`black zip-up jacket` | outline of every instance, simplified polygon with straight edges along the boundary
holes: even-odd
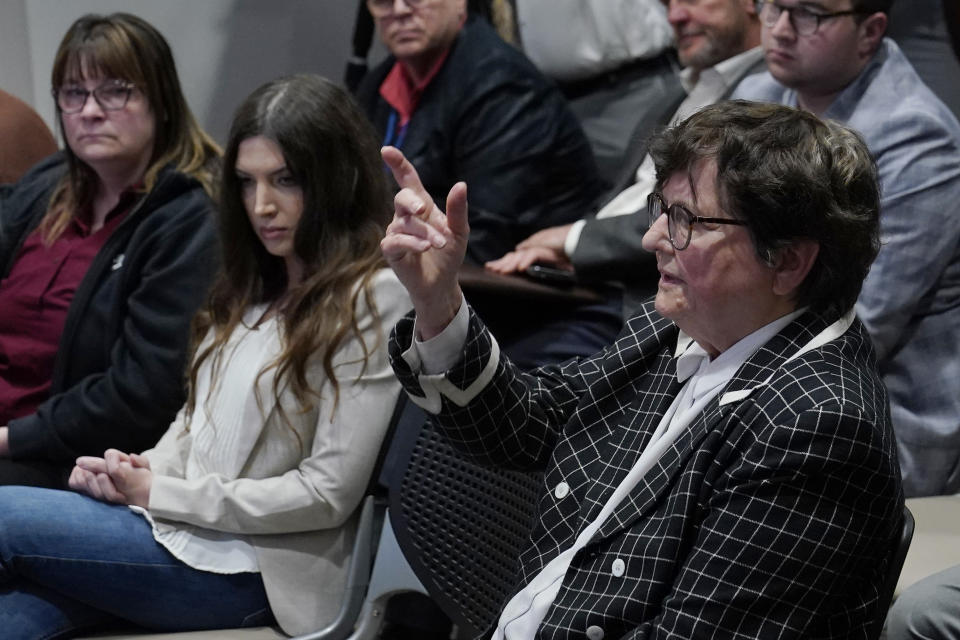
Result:
[[[9,421],[9,441],[12,459],[24,462],[34,460],[70,467],[78,455],[101,455],[108,448],[139,452],[154,445],[185,401],[184,370],[191,318],[204,299],[218,260],[213,204],[199,182],[169,168],[162,172],[153,190],[141,197],[96,255],[71,302],[55,360],[50,395],[33,414]],[[26,237],[37,227],[45,212],[53,189],[67,167],[62,153],[42,161],[16,184],[0,193],[0,280],[7,277]]]
[[[501,257],[536,230],[572,222],[588,213],[603,189],[588,140],[559,90],[519,51],[502,41],[483,19],[470,18],[457,36],[441,69],[425,89],[400,143],[386,135],[392,108],[379,94],[379,87],[397,60],[392,56],[370,72],[358,89],[357,98],[383,141],[400,147],[417,171],[426,189],[444,210],[447,192],[459,179],[468,184],[470,235],[466,259],[479,264]]]

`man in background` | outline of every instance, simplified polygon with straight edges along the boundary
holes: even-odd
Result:
[[[468,16],[465,0],[366,0],[380,36],[391,54],[386,61],[367,75],[358,90],[358,99],[386,144],[401,148],[419,173],[425,187],[440,204],[455,182],[465,180],[471,185],[470,235],[466,260],[478,265],[498,257],[538,229],[572,221],[594,202],[602,189],[589,143],[558,89],[519,51],[504,42],[484,20]],[[589,305],[535,304],[493,296],[482,302],[476,295],[471,298],[510,354],[527,367],[595,352],[612,341],[620,327],[619,296]]]
[[[522,272],[534,263],[543,263],[573,270],[581,282],[618,281],[624,284],[623,316],[627,319],[638,309],[642,300],[655,291],[657,274],[653,255],[641,247],[641,239],[646,230],[646,215],[632,215],[645,212],[647,199],[655,182],[654,165],[646,150],[646,140],[656,129],[668,123],[675,123],[703,107],[727,98],[744,76],[764,70],[760,44],[760,26],[753,0],[669,0],[667,16],[672,27],[679,61],[685,67],[681,77],[683,87],[677,87],[670,99],[664,100],[664,109],[638,124],[633,135],[632,148],[628,153],[622,177],[615,186],[616,196],[607,202],[594,217],[585,217],[575,223],[556,226],[536,233],[518,244],[513,251],[487,266],[498,273]]]
[[[769,72],[742,82],[735,97],[773,102],[803,108],[820,116],[847,124],[862,134],[877,162],[881,185],[881,250],[864,284],[855,309],[875,344],[880,371],[888,389],[905,493],[909,497],[953,493],[960,490],[960,125],[946,106],[924,84],[895,43],[884,36],[892,0],[818,0],[815,6],[795,0],[764,0],[759,3],[763,44]]]

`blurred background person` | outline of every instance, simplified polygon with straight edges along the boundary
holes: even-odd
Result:
[[[519,51],[502,41],[486,21],[468,15],[465,0],[367,0],[367,4],[390,56],[366,76],[358,91],[358,99],[385,143],[402,149],[420,173],[426,187],[440,201],[456,180],[470,181],[472,235],[467,258],[478,264],[493,258],[536,229],[574,217],[599,194],[600,185],[588,141],[559,91]]]
[[[816,8],[791,0],[763,0],[759,5],[768,72],[744,79],[734,96],[807,109],[820,117],[844,123],[862,134],[877,164],[881,185],[881,249],[863,285],[855,308],[876,347],[879,368],[888,391],[906,497],[954,493],[960,490],[960,230],[960,124],[943,102],[925,85],[896,43],[885,36],[892,0],[821,0]]]
[[[650,117],[651,112],[667,111],[667,118],[675,106],[672,97],[680,87],[679,66],[673,51],[673,34],[661,0],[629,0],[618,2],[603,0],[515,0],[514,11],[518,44],[540,71],[557,82],[591,144],[601,177],[609,187],[622,172],[622,166],[631,138],[630,133],[642,119]]]
[[[484,19],[468,15],[466,0],[366,0],[390,56],[363,79],[357,97],[385,144],[400,147],[417,169],[427,190],[440,203],[456,181],[467,180],[471,187],[470,215],[471,233],[467,261],[478,265],[499,256],[538,229],[574,220],[600,195],[602,188],[589,143],[559,90],[522,53],[502,40]],[[471,298],[507,351],[522,365],[528,367],[598,350],[612,341],[621,326],[618,296],[612,294],[600,303],[575,306],[521,298],[506,299],[498,295]]]
[[[654,163],[648,152],[648,138],[667,123],[676,123],[703,107],[728,98],[742,78],[766,69],[760,44],[760,25],[753,0],[672,0],[665,2],[679,61],[684,66],[679,84],[664,98],[661,110],[648,113],[634,127],[622,169],[609,198],[595,215],[585,216],[576,222],[542,230],[523,240],[511,252],[486,266],[499,273],[522,272],[535,263],[543,263],[572,271],[581,283],[616,281],[623,285],[623,317],[628,320],[656,290],[657,273],[653,254],[642,247],[642,238],[647,229],[646,211],[647,199],[655,184]]]
[[[950,15],[946,10],[957,12],[957,0],[902,0],[893,3],[890,9],[888,34],[898,45],[925,83],[951,110],[956,117],[960,118],[960,61],[951,39],[951,34],[946,17]]]
[[[183,372],[191,318],[204,297],[215,267],[216,255],[211,196],[220,150],[196,123],[183,97],[171,52],[162,34],[137,16],[119,13],[107,16],[87,15],[77,20],[63,37],[52,69],[52,84],[65,150],[38,165],[7,192],[0,203],[0,397],[0,483],[62,487],[77,455],[102,453],[109,446],[138,451],[154,445],[184,400]]]

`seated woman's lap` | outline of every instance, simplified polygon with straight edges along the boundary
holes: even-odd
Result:
[[[84,617],[74,602],[158,631],[235,627],[269,623],[272,618],[259,574],[245,573],[227,575],[201,571],[185,565],[154,540],[148,521],[125,506],[107,504],[73,492],[24,487],[0,487],[0,604],[0,611],[15,611],[19,608],[11,599],[20,598],[38,607],[48,589],[69,600],[57,603],[50,597],[44,605],[64,610],[67,617]],[[0,619],[0,628],[8,628]]]

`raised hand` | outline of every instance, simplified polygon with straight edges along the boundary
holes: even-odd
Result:
[[[394,198],[395,214],[381,243],[381,249],[388,263],[409,292],[417,315],[417,325],[422,339],[428,339],[443,330],[459,310],[462,294],[458,282],[458,272],[464,258],[469,232],[467,217],[467,191],[465,183],[459,182],[452,187],[447,197],[446,214],[440,210],[422,184],[415,169],[397,148],[383,147],[381,154],[401,189]]]

